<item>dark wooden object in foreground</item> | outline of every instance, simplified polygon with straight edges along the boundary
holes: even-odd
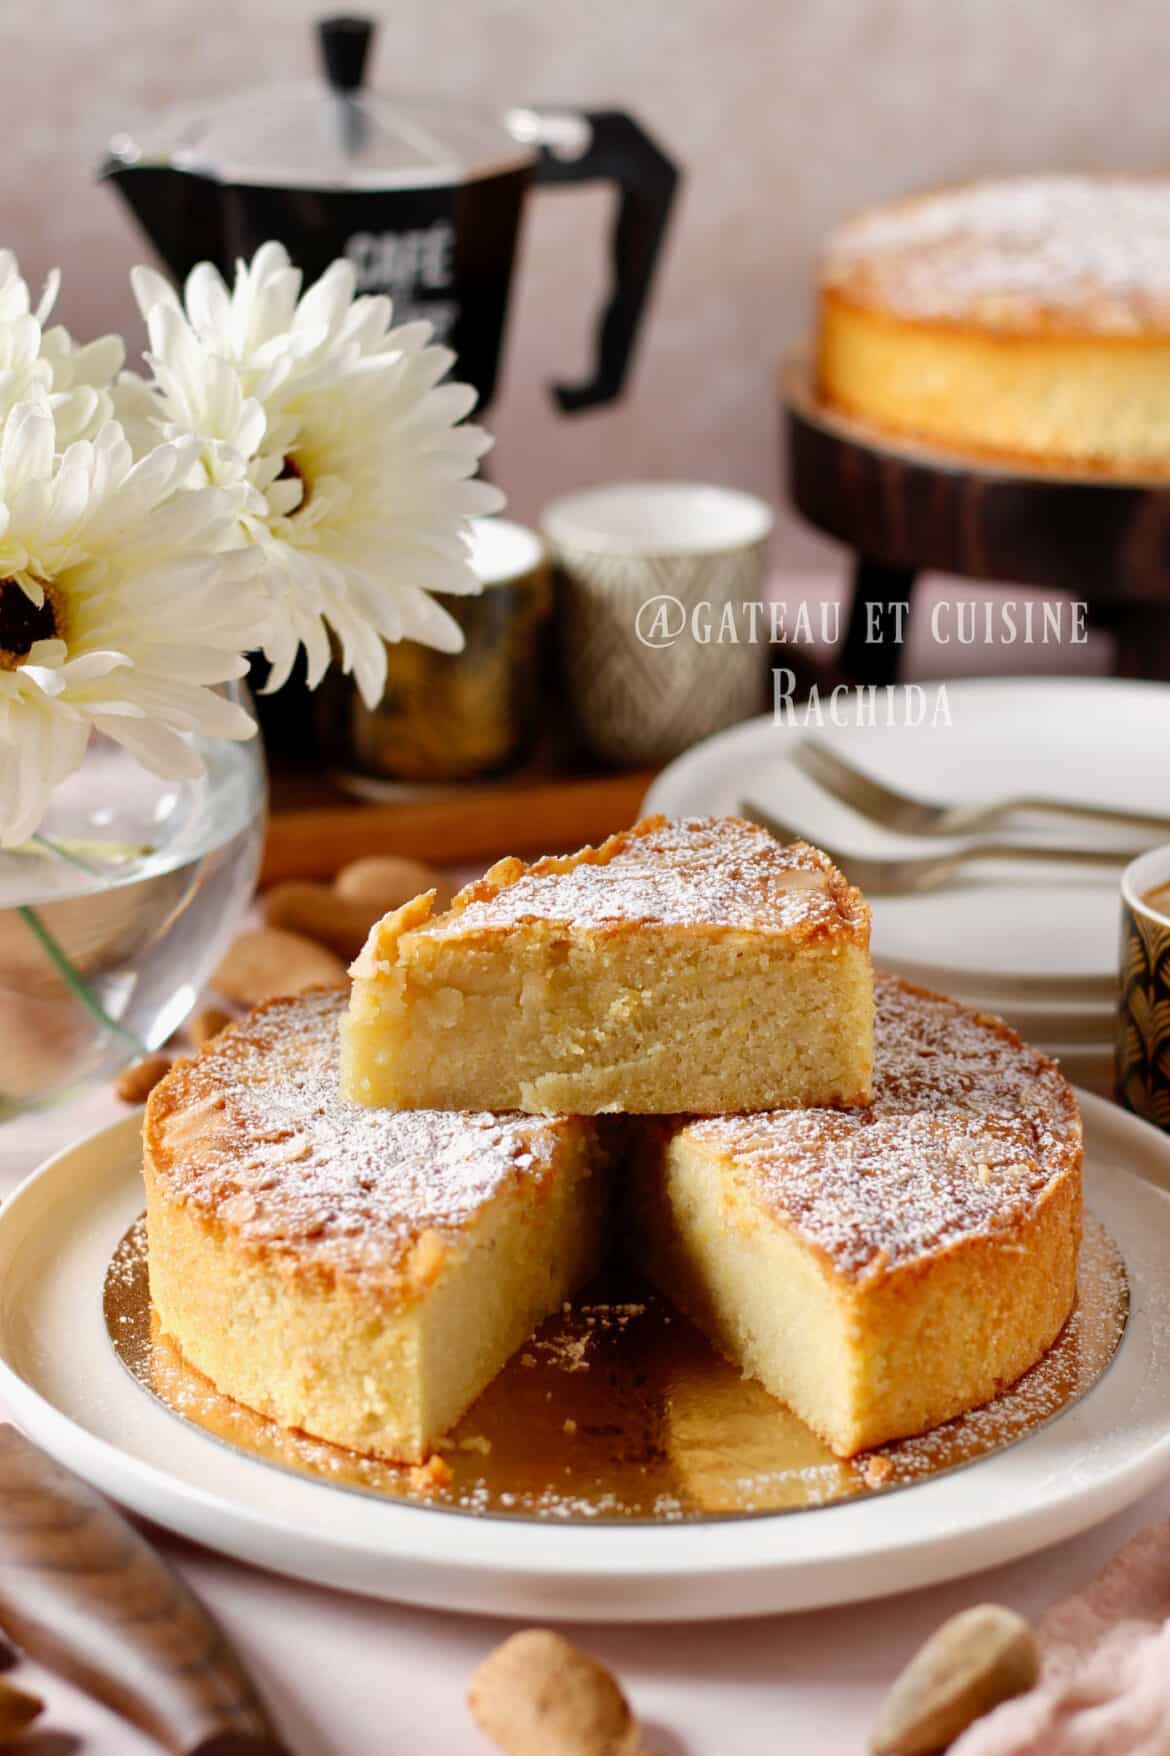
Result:
[[[220,1629],[175,1572],[106,1500],[8,1426],[0,1426],[0,1626],[32,1659],[68,1678],[147,1732],[177,1756],[281,1756],[283,1748],[259,1698]]]
[[[1089,604],[1090,623],[1115,633],[1119,675],[1170,680],[1170,481],[1139,483],[1038,473],[898,443],[819,406],[813,396],[807,362],[796,358],[784,368],[781,381],[787,454],[788,488],[793,505],[809,521],[855,553],[855,598],[839,664],[854,682],[887,683],[896,678],[900,646],[866,640],[869,606],[877,605],[880,625],[890,626],[895,603],[912,602],[916,576],[936,570],[991,583],[1063,591]]]

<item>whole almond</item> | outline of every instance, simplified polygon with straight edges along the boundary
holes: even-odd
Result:
[[[18,1738],[43,1711],[43,1703],[36,1697],[0,1679],[0,1744],[11,1742]]]
[[[966,1610],[944,1622],[930,1637],[896,1679],[879,1713],[869,1745],[874,1756],[927,1756],[948,1746],[968,1725],[1004,1701],[1031,1688],[1039,1674],[1039,1657],[1035,1638],[1027,1621],[1012,1610],[986,1603]]]
[[[401,906],[423,892],[433,889],[437,891],[435,906],[436,913],[448,907],[454,888],[440,871],[424,863],[400,856],[376,855],[360,858],[343,867],[335,877],[334,888],[340,897],[369,906],[375,911],[374,919]]]
[[[235,938],[213,976],[213,986],[231,1001],[251,1008],[275,997],[295,995],[315,986],[342,986],[347,980],[345,964],[329,950],[302,935],[271,927],[247,930]]]
[[[472,1676],[468,1698],[470,1711],[482,1731],[510,1756],[632,1756],[638,1747],[638,1732],[629,1704],[610,1670],[549,1629],[529,1629],[512,1636],[488,1655]]]
[[[263,894],[261,902],[265,920],[269,925],[301,933],[329,949],[348,963],[358,955],[373,925],[385,911],[374,903],[342,897],[334,888],[309,881],[292,880],[276,885]]]
[[[208,1006],[193,1016],[189,1025],[189,1033],[192,1041],[196,1047],[201,1048],[218,1036],[232,1021],[232,1015],[223,1009],[215,1006]]]
[[[168,1072],[171,1066],[171,1060],[165,1055],[151,1055],[140,1059],[123,1069],[115,1081],[114,1090],[117,1097],[126,1104],[137,1105],[144,1102],[154,1088]]]

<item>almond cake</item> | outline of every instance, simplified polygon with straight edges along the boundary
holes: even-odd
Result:
[[[192,1059],[179,1062],[149,1096],[144,1133],[150,1294],[161,1327],[219,1390],[280,1423],[367,1454],[420,1462],[540,1322],[594,1271],[601,1257],[606,1206],[606,1157],[589,1120],[482,1114],[373,1111],[346,1103],[338,1088],[338,1023],[345,993],[333,990],[267,1003]]]
[[[794,1105],[850,1105],[868,1100],[872,1077],[873,1009],[868,907],[823,853],[801,842],[783,848],[758,826],[736,818],[668,820],[655,816],[593,848],[528,864],[505,858],[457,895],[448,911],[435,914],[431,894],[417,898],[377,924],[354,967],[350,1008],[342,1029],[345,1091],[356,1103],[404,1108],[514,1109],[535,1113],[719,1113]]]
[[[420,1461],[541,1321],[594,1270],[611,1236],[734,1363],[785,1402],[842,1456],[925,1429],[992,1398],[1032,1366],[1055,1339],[1074,1305],[1081,1204],[1081,1129],[1073,1095],[1056,1068],[1001,1022],[884,976],[878,979],[876,1086],[872,1105],[624,1123],[623,1211],[610,1220],[607,1151],[590,1119],[370,1109],[339,1095],[337,1029],[345,999],[334,991],[270,1003],[172,1071],[150,1096],[145,1131],[150,1293],[161,1327],[220,1390],[277,1421],[365,1453]]]
[[[1064,175],[977,182],[938,190],[861,212],[830,235],[820,265],[816,390],[823,402],[893,435],[1060,471],[1163,478],[1170,474],[1170,178]]]
[[[645,1123],[622,1180],[629,1222],[622,1230],[636,1260],[662,1293],[689,1315],[730,1359],[791,1408],[843,1458],[891,1439],[919,1433],[996,1396],[1031,1367],[1055,1340],[1074,1306],[1080,1233],[1082,1138],[1075,1098],[1057,1068],[998,1020],[879,974],[874,1100],[870,1107],[849,1112],[814,1110]]]

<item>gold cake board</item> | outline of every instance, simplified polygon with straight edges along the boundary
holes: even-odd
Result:
[[[853,1460],[841,1461],[797,1417],[717,1355],[699,1332],[620,1265],[542,1326],[470,1409],[441,1449],[453,1477],[447,1489],[421,1487],[408,1468],[368,1458],[285,1429],[223,1396],[158,1333],[150,1310],[143,1220],[130,1229],[111,1260],[104,1289],[105,1321],[115,1352],[136,1381],[177,1416],[265,1463],[355,1491],[423,1504],[447,1512],[590,1523],[617,1521],[674,1522],[799,1511],[906,1488],[999,1452],[1059,1415],[1093,1386],[1112,1360],[1128,1320],[1129,1288],[1120,1254],[1102,1225],[1089,1217],[1081,1252],[1077,1306],[1056,1343],[1036,1366],[995,1401],[918,1437],[894,1442]]]

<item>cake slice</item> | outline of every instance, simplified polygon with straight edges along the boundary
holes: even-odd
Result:
[[[851,1105],[867,1101],[871,1087],[873,1015],[868,908],[824,855],[803,842],[781,847],[761,828],[733,817],[671,821],[656,816],[581,852],[528,865],[505,858],[436,917],[431,894],[416,899],[377,924],[356,964],[349,1011],[343,1026],[343,1078],[350,1099],[371,1106],[520,1110],[535,1113],[718,1113],[794,1105]]]
[[[896,1437],[919,1433],[991,1399],[1026,1372],[1055,1340],[1074,1304],[1081,1207],[1081,1128],[1074,1097],[1056,1068],[1000,1022],[879,976],[875,1092],[872,1108],[848,1113],[819,1110],[647,1123],[625,1172],[626,1238],[643,1272],[739,1367],[784,1402],[844,1458]]]
[[[160,1326],[221,1392],[282,1424],[367,1454],[420,1462],[540,1323],[594,1271],[601,1257],[607,1205],[607,1165],[595,1124],[583,1119],[367,1110],[347,1103],[338,1090],[338,1020],[345,996],[332,991],[269,1003],[192,1060],[179,1062],[150,1096],[144,1131],[150,1294]]]

